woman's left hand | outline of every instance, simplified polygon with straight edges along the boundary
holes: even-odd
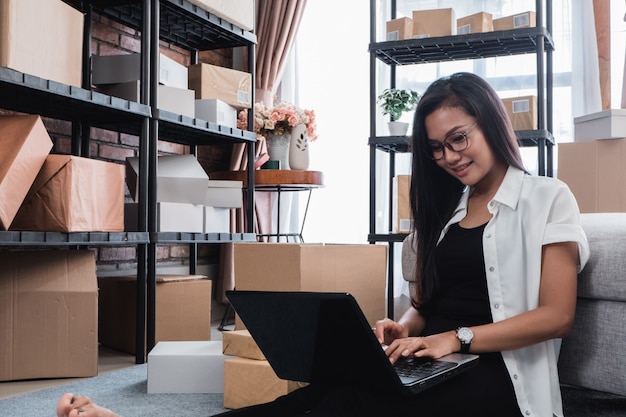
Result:
[[[386,349],[386,353],[392,363],[395,363],[401,356],[406,357],[413,355],[416,357],[426,357],[439,358],[448,354],[458,351],[460,344],[454,331],[451,331],[424,337],[411,337],[395,339]]]

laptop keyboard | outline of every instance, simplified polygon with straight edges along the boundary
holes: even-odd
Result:
[[[443,361],[438,361],[428,358],[402,357],[393,365],[397,373],[402,377],[421,379],[440,372],[455,366],[455,363]]]

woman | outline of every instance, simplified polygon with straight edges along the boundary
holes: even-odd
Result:
[[[567,186],[554,178],[529,176],[524,170],[515,134],[499,98],[493,89],[480,77],[467,73],[458,73],[434,82],[423,95],[416,110],[412,140],[413,158],[411,193],[417,263],[412,307],[397,322],[387,319],[376,322],[375,333],[381,343],[388,345],[386,352],[392,362],[408,355],[438,357],[458,351],[480,354],[480,361],[476,367],[411,398],[362,391],[354,387],[330,388],[312,384],[269,403],[226,413],[231,416],[361,416],[366,415],[483,416],[563,416],[556,364],[561,338],[569,332],[575,313],[577,274],[588,259],[588,243],[579,222],[578,206]],[[82,415],[93,416],[112,416],[81,398]],[[72,398],[69,394],[59,406],[59,416],[70,416]],[[348,352],[355,346],[340,347]]]

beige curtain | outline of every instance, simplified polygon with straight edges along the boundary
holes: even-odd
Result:
[[[297,34],[307,0],[256,0],[256,22],[255,31],[257,37],[255,87],[256,102],[263,102],[267,105],[272,105],[274,101],[274,96],[280,83],[286,61]],[[233,244],[224,244],[222,248],[219,267],[219,275],[216,291],[223,303],[228,303],[223,292],[234,288],[234,257]],[[255,211],[256,217],[255,232],[260,233],[271,233],[271,193],[255,193]],[[231,161],[231,169],[237,170],[246,168],[246,154],[241,147],[235,147]],[[237,230],[246,230],[242,227],[244,218],[242,210],[238,210],[236,217]],[[263,139],[257,143],[257,156],[265,152],[265,145]]]

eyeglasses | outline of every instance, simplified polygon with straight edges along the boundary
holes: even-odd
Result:
[[[468,148],[469,144],[467,135],[477,126],[477,121],[464,132],[456,133],[451,136],[447,138],[442,142],[431,142],[430,146],[431,156],[432,160],[440,160],[444,157],[446,148],[450,150],[455,152],[459,152],[464,150]]]

